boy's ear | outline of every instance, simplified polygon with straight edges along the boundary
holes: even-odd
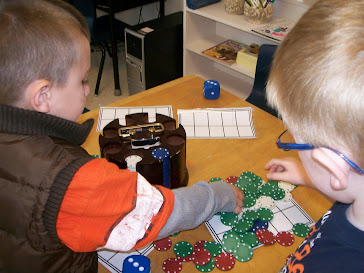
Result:
[[[330,173],[330,181],[331,187],[335,190],[342,190],[346,188],[349,182],[349,178],[350,166],[346,164],[336,161],[332,158],[332,155],[336,155],[335,153],[325,148],[317,148],[312,151],[312,155],[313,159],[326,168]]]
[[[28,86],[28,93],[30,97],[30,103],[33,109],[37,111],[37,112],[48,113],[50,110],[51,88],[51,83],[47,80],[41,79],[33,82],[29,85]]]

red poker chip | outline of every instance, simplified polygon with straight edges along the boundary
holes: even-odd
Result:
[[[170,249],[172,245],[172,242],[170,238],[168,237],[160,240],[158,240],[153,242],[154,249],[156,249],[158,251],[166,251]]]
[[[205,265],[209,263],[211,259],[211,255],[209,251],[207,249],[201,248],[199,249],[195,249],[193,253],[192,252],[193,259],[193,263],[197,265]]]
[[[289,254],[286,259],[286,262],[290,261],[293,256],[293,254]]]
[[[204,245],[207,241],[203,240],[199,240],[201,241],[196,242],[194,246],[194,250],[201,249],[202,249]]]
[[[226,180],[227,183],[234,183],[234,185],[237,181],[238,177],[236,176],[229,176]]]
[[[280,233],[279,231],[275,237],[277,242],[283,246],[290,246],[295,242],[294,237],[292,233],[285,231],[281,231]]]
[[[163,262],[163,264],[162,268],[165,273],[177,273],[181,272],[182,268],[182,264],[178,259],[174,258],[169,258]]]
[[[178,255],[177,259],[182,262],[184,263],[189,262],[194,260],[194,257],[192,253],[188,256],[184,257],[179,257]]]
[[[258,229],[256,232],[256,236],[259,241],[263,244],[268,245],[274,244],[276,240],[274,234],[270,231],[267,229]]]
[[[234,266],[236,261],[234,256],[233,255],[233,254],[226,252],[221,252],[215,259],[215,267],[222,271],[226,271],[231,270]]]

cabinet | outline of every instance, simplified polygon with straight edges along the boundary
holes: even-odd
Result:
[[[223,1],[195,10],[190,9],[184,4],[184,54],[183,59],[184,75],[194,74],[206,79],[214,79],[219,81],[222,88],[245,100],[250,93],[254,82],[254,74],[237,64],[228,65],[213,59],[201,53],[203,51],[225,40],[230,39],[247,44],[255,43],[260,44],[278,44],[279,42],[254,33],[250,31],[258,26],[249,23],[244,15],[231,15],[225,12]],[[279,12],[275,11],[269,22],[276,23],[283,19],[277,16],[286,13],[290,14],[290,18],[285,17],[295,23],[308,7],[305,5],[297,4],[292,0],[280,1]],[[277,0],[274,5],[278,2]]]

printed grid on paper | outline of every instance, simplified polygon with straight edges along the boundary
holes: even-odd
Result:
[[[178,121],[184,128],[186,132],[187,138],[200,139],[207,139],[211,138],[220,139],[253,138],[256,138],[252,117],[252,108],[248,107],[242,108],[218,108],[196,109],[178,109]]]
[[[304,223],[310,227],[314,225],[315,223],[309,215],[296,203],[294,199],[290,199],[288,202],[280,201],[275,201],[276,206],[271,210],[274,214],[273,219],[269,223],[268,228],[275,236],[278,232],[285,231],[292,232],[293,225],[297,223]],[[220,220],[220,215],[215,215],[211,220],[205,223],[214,240],[220,244],[222,244],[223,235],[227,231],[232,229],[232,227],[224,225]],[[257,247],[263,246],[260,243]],[[241,213],[238,218],[241,219]],[[250,209],[245,209],[242,211],[249,210]]]
[[[138,113],[148,113],[149,124],[156,121],[156,114],[162,114],[173,118],[172,106],[144,106],[142,107],[100,107],[97,127],[96,130],[98,132],[102,132],[103,128],[108,124],[114,120],[118,118],[119,120],[119,124],[124,126],[126,125],[125,116],[129,114]]]

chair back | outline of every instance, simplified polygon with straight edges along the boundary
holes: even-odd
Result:
[[[269,74],[270,69],[274,54],[278,46],[274,45],[263,44],[260,48],[258,56],[255,76],[254,83],[252,90],[246,101],[277,117],[278,116],[276,110],[272,109],[267,103],[266,96],[266,86]]]

